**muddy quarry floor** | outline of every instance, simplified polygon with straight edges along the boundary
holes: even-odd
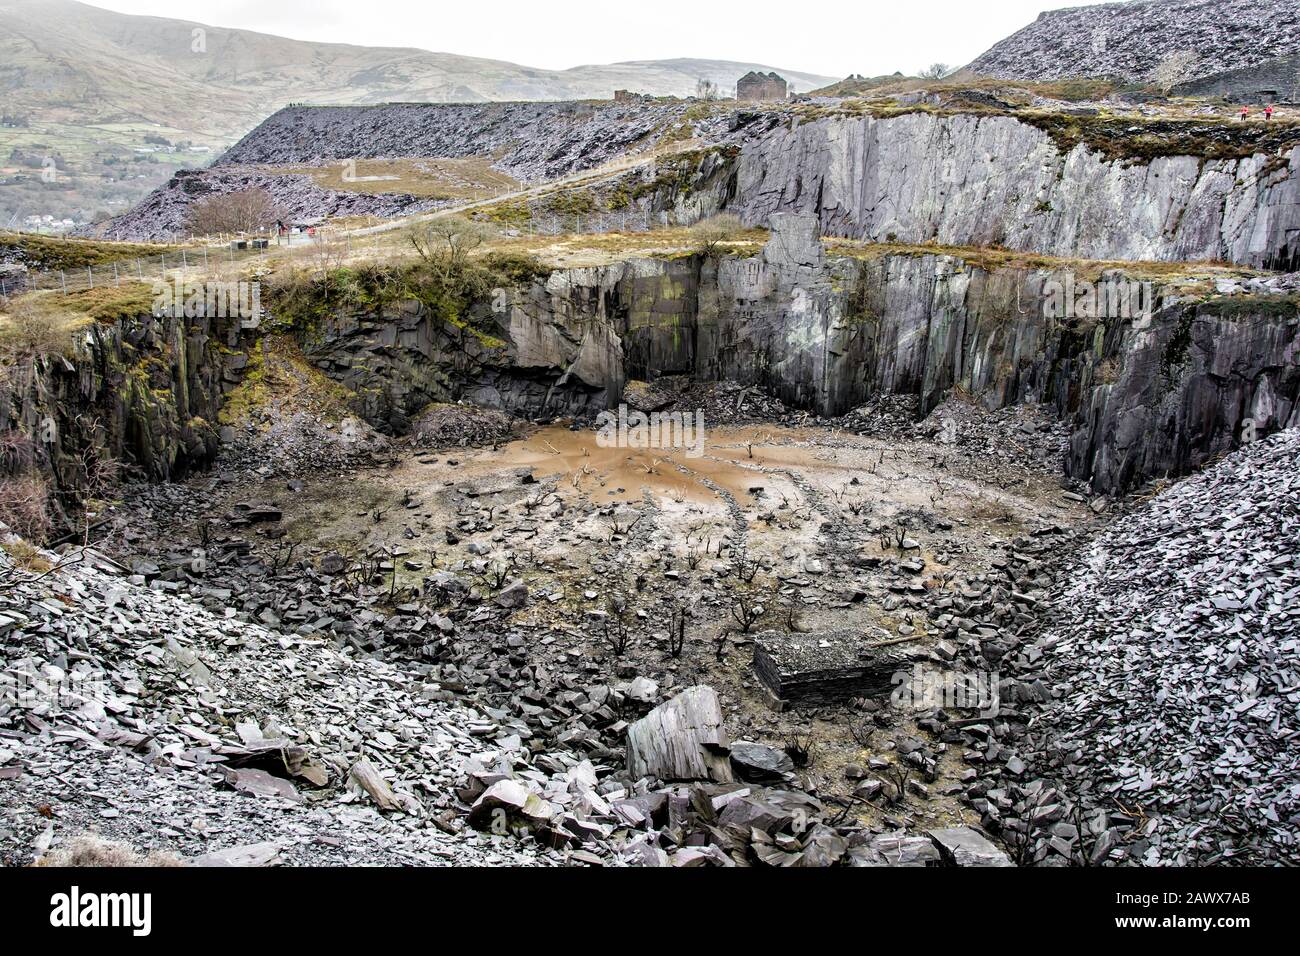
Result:
[[[754,634],[769,630],[859,633],[865,642],[927,653],[943,634],[930,615],[927,597],[959,577],[997,578],[1010,541],[1047,528],[1073,526],[1089,517],[1087,505],[1063,497],[1059,482],[1044,474],[1008,473],[999,485],[964,475],[950,448],[926,442],[890,443],[820,430],[757,426],[711,430],[701,456],[670,450],[601,448],[594,433],[553,426],[498,448],[406,457],[389,467],[360,472],[346,490],[329,481],[310,482],[293,498],[266,486],[253,494],[282,502],[285,538],[306,548],[355,553],[373,547],[397,561],[399,587],[417,587],[439,571],[473,582],[522,582],[493,603],[522,605],[507,620],[523,638],[520,657],[543,668],[596,661],[597,673],[656,681],[663,693],[703,683],[717,690],[730,739],[809,745],[816,757],[798,777],[821,792],[850,796],[874,749],[854,740],[846,705],[779,712],[754,672]],[[899,819],[940,826],[962,821],[962,807],[940,795],[946,781],[938,774],[935,799],[902,809]],[[688,612],[682,654],[672,654],[672,615]],[[743,604],[749,601],[766,611],[745,633]],[[620,626],[629,628],[628,647],[618,648]],[[906,719],[893,730],[915,732]]]
[[[92,681],[94,700],[34,692],[0,713],[0,781],[14,798],[0,816],[0,853],[11,864],[95,853],[86,832],[139,851],[210,863],[892,865],[1175,861],[1142,801],[1077,793],[1032,735],[1033,713],[1053,696],[1040,640],[1075,556],[1123,507],[1088,498],[1059,478],[1062,429],[1028,406],[991,415],[953,401],[918,425],[881,408],[806,426],[789,417],[708,428],[701,448],[603,448],[593,430],[572,425],[520,426],[481,447],[420,448],[384,441],[345,450],[305,435],[293,460],[229,451],[214,471],[178,485],[141,488],[107,515],[108,530],[90,553],[21,588],[28,606],[0,605],[0,625],[26,643],[5,673],[39,688],[42,676]],[[915,678],[957,674],[968,694],[924,695]]]

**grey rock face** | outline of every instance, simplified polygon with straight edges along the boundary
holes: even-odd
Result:
[[[1129,487],[1137,478],[1165,473],[1182,474],[1251,439],[1300,424],[1300,313],[1276,314],[1263,299],[1253,304],[1226,299],[1203,304],[1176,305],[1159,313],[1148,329],[1116,328],[1109,334],[1119,340],[1105,349],[1120,358],[1114,381],[1098,381],[1079,410],[1080,427],[1073,437],[1066,472],[1089,480],[1097,491]]]
[[[1263,435],[1296,423],[1300,407],[1300,318],[1282,280],[1269,287],[1224,287],[1222,295],[1200,304],[1172,300],[1144,318],[1120,313],[1078,322],[1053,319],[1045,306],[1051,289],[1073,281],[1071,270],[989,269],[950,255],[899,254],[861,261],[824,255],[811,217],[779,213],[764,253],[754,258],[639,260],[557,272],[518,291],[504,316],[480,315],[478,325],[495,325],[501,345],[489,345],[407,303],[377,316],[349,315],[327,319],[303,348],[322,369],[358,394],[368,420],[400,433],[427,402],[461,399],[518,412],[591,414],[620,402],[626,382],[674,375],[760,387],[788,405],[837,416],[881,395],[917,396],[919,415],[927,415],[957,386],[992,410],[1019,402],[1046,403],[1075,428],[1065,469],[1100,492],[1119,491],[1152,475],[1182,474],[1237,444],[1247,424]],[[1121,272],[1106,272],[1105,281],[1124,279]]]
[[[238,320],[141,317],[125,321],[89,324],[78,338],[72,359],[53,355],[32,360],[0,377],[0,430],[36,437],[48,433],[58,440],[35,442],[34,466],[60,491],[86,487],[88,466],[113,459],[155,481],[182,477],[209,464],[218,451],[218,435],[214,427],[225,391],[239,376],[227,369],[219,348],[239,337]]]
[[[833,117],[777,129],[745,145],[735,164],[735,195],[726,205],[749,223],[762,226],[777,212],[816,214],[826,234],[876,241],[1007,247],[1052,255],[1110,260],[1222,260],[1283,269],[1297,256],[1295,232],[1300,229],[1300,150],[1292,149],[1284,167],[1263,153],[1241,160],[1205,160],[1185,155],[1128,164],[1110,161],[1081,144],[1063,155],[1047,133],[1014,117],[916,114],[891,118]]]
[[[494,155],[494,166],[526,183],[554,180],[625,157],[643,157],[670,132],[686,130],[710,148],[691,155],[662,155],[652,164],[594,188],[602,197],[586,226],[625,229],[666,212],[687,223],[727,207],[754,225],[767,225],[775,213],[814,214],[827,234],[880,241],[998,246],[1047,254],[1113,260],[1224,260],[1285,270],[1300,266],[1300,177],[1296,149],[1279,157],[1276,138],[1260,140],[1259,152],[1240,160],[1187,155],[1115,162],[1081,144],[1063,153],[1047,132],[1014,116],[916,113],[887,118],[840,114],[803,122],[773,109],[722,111],[686,120],[687,104],[516,103],[512,104],[397,104],[369,107],[289,108],[272,116],[207,170],[181,173],[134,210],[110,222],[106,234],[115,238],[163,237],[182,228],[189,203],[210,193],[261,185],[296,215],[404,214],[438,206],[437,201],[317,189],[306,176],[272,176],[252,164],[317,164],[352,158]],[[1202,132],[1211,141],[1248,135],[1250,129],[1208,124]],[[603,210],[616,183],[623,205]]]

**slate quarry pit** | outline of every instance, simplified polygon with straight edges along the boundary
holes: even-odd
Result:
[[[396,587],[430,597],[447,574],[482,593],[497,627],[519,636],[512,659],[520,667],[562,668],[581,664],[606,676],[649,677],[669,696],[676,689],[705,683],[718,690],[730,739],[780,746],[792,741],[811,747],[815,758],[799,777],[822,793],[850,797],[874,755],[899,760],[894,740],[916,740],[915,714],[889,708],[888,687],[848,675],[835,694],[783,701],[755,669],[756,637],[818,641],[818,634],[854,634],[862,659],[905,669],[915,661],[943,667],[942,629],[934,621],[944,594],[969,579],[998,580],[1018,539],[1045,529],[1083,529],[1097,520],[1080,496],[1066,492],[1051,462],[1023,450],[1005,460],[936,438],[865,436],[831,428],[777,424],[707,427],[702,457],[681,449],[602,448],[595,430],[557,423],[495,447],[406,450],[344,476],[306,476],[290,492],[281,478],[234,486],[208,501],[205,519],[218,522],[241,500],[271,502],[283,519],[246,529],[254,551],[268,554],[291,543],[303,559],[380,553],[395,567]],[[963,768],[955,755],[941,754],[923,800],[914,797],[893,809],[857,803],[865,823],[940,826],[972,822],[952,786]],[[1043,435],[1043,413],[1029,405],[992,415],[966,407],[935,413],[974,416],[969,437],[1015,448],[1014,436]],[[605,626],[615,599],[625,602],[635,636],[621,654],[610,645]],[[732,611],[742,592],[766,608],[746,633]],[[685,649],[675,657],[668,642],[671,613],[689,611]],[[519,581],[528,590],[517,606],[497,607],[491,594]],[[860,724],[880,716],[869,746],[862,743]],[[751,582],[736,570],[739,563],[755,569]],[[864,713],[859,695],[874,697]]]

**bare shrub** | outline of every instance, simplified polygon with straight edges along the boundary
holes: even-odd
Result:
[[[68,355],[72,352],[75,332],[89,320],[86,316],[60,310],[47,304],[40,294],[9,300],[7,312],[0,314],[0,364],[15,366],[58,355]]]
[[[48,852],[34,864],[39,867],[111,867],[116,868],[139,867],[177,867],[186,865],[183,860],[170,853],[162,851],[151,851],[143,856],[130,846],[104,839],[94,834],[81,834],[71,839],[67,845]]]
[[[791,737],[784,742],[783,750],[790,759],[796,769],[804,769],[812,764],[812,739],[807,740],[797,737]]]
[[[733,594],[729,612],[733,620],[739,625],[741,633],[747,634],[751,632],[753,626],[765,617],[768,612],[758,595],[747,589],[743,588],[736,590]]]
[[[26,472],[35,467],[37,457],[36,444],[29,435],[22,431],[11,429],[0,433],[0,475],[14,475]]]
[[[284,214],[267,190],[259,187],[213,196],[195,203],[190,208],[186,222],[187,227],[194,235],[239,234],[265,231],[273,226]]]
[[[632,624],[635,615],[628,601],[620,594],[616,594],[607,599],[605,616],[602,625],[602,637],[616,658],[621,658],[635,642],[635,636]]]
[[[687,643],[687,621],[689,614],[688,610],[684,608],[672,608],[669,612],[668,641],[670,655],[674,659],[680,659]]]
[[[739,239],[744,232],[744,225],[738,217],[732,214],[721,213],[699,221],[689,228],[688,235],[693,245],[700,254],[713,258],[720,256],[722,244]]]
[[[493,234],[492,230],[484,224],[456,216],[442,216],[412,224],[407,231],[407,239],[420,259],[440,272],[444,281],[449,281],[453,275],[462,270],[470,253],[490,239]]]
[[[47,481],[34,472],[23,474],[0,477],[0,522],[7,526],[14,534],[33,542],[43,542],[51,531],[50,490]]]
[[[322,227],[315,230],[311,238],[309,254],[316,271],[326,278],[334,271],[342,267],[347,260],[348,248],[346,239],[333,227]]]

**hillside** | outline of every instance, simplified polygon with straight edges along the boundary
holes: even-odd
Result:
[[[1113,77],[1129,81],[1154,80],[1158,66],[1176,54],[1189,54],[1188,67],[1179,80],[1191,80],[1227,71],[1256,66],[1279,57],[1300,54],[1300,7],[1291,0],[1143,0],[1139,2],[1105,4],[1042,12],[1033,23],[995,45],[967,66],[973,73],[1001,78],[1052,80],[1070,78]]]
[[[418,50],[315,43],[164,18],[127,16],[69,0],[0,0],[0,112],[17,122],[0,127],[0,186],[0,228],[16,216],[44,213],[88,219],[105,210],[120,211],[169,178],[176,168],[199,166],[288,103],[369,104],[392,101],[467,102],[607,98],[622,88],[660,95],[690,95],[701,77],[727,91],[746,71],[774,69],[766,65],[715,60],[682,59],[579,66],[563,71],[541,70],[506,62]],[[779,69],[800,90],[825,85],[831,78]],[[58,158],[58,182],[43,182],[38,175],[44,157]]]

